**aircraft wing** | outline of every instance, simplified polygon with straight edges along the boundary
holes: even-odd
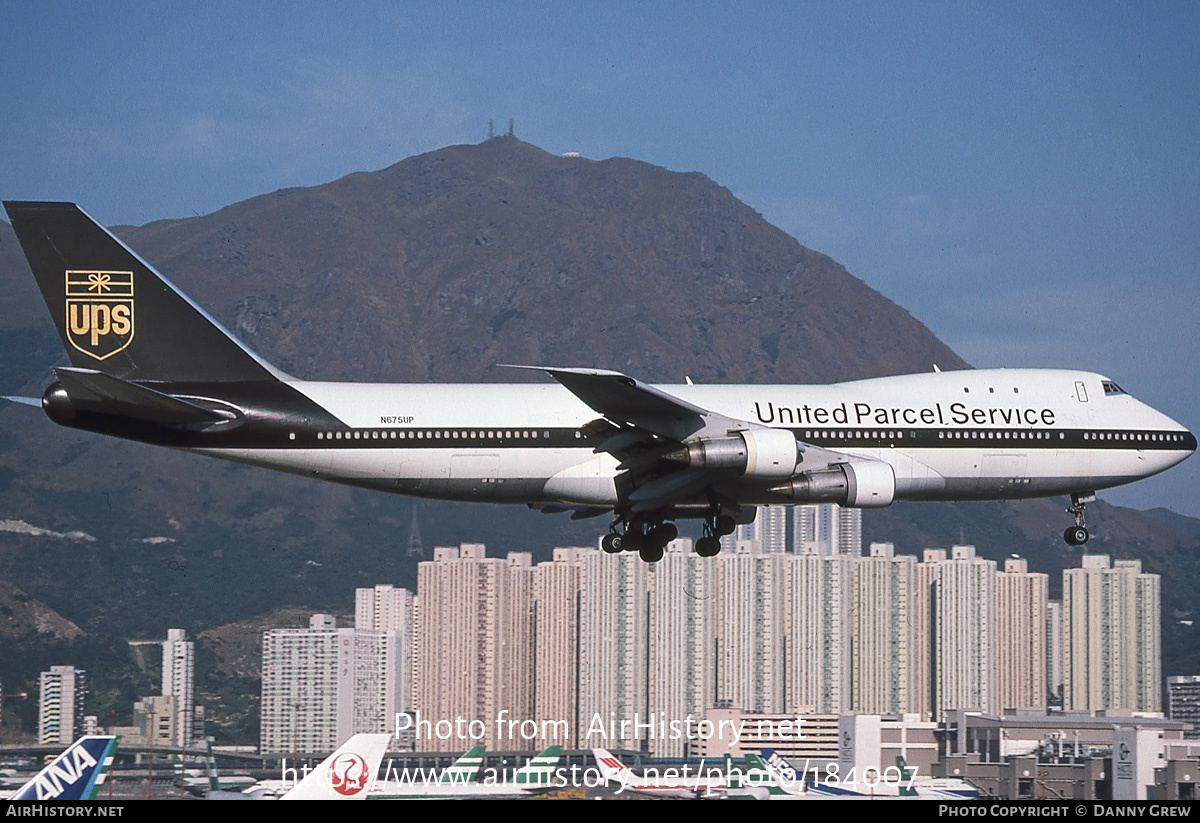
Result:
[[[609,370],[526,366],[509,366],[546,372],[587,405],[613,423],[636,427],[661,437],[679,440],[725,424],[734,424],[748,428],[751,424],[718,415],[624,374]]]
[[[894,476],[888,464],[798,442],[792,432],[722,415],[696,405],[619,372],[595,369],[517,366],[547,373],[603,417],[584,427],[587,433],[600,441],[593,451],[613,454],[619,461],[619,481],[634,512],[651,511],[713,495],[736,508],[746,483],[761,489],[780,486],[781,502],[809,495],[813,502],[838,502],[844,505],[873,506],[890,504],[894,493]],[[792,482],[795,477],[808,475],[798,486]]]

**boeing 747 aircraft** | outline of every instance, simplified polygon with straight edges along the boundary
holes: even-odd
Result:
[[[754,519],[758,506],[828,503],[865,508],[888,506],[895,500],[998,500],[1070,495],[1074,523],[1064,534],[1071,546],[1088,541],[1083,512],[1098,490],[1143,479],[1178,464],[1196,449],[1196,436],[1097,373],[1047,370],[976,370],[889,377],[828,385],[649,385],[623,374],[598,369],[530,366],[556,381],[548,384],[394,385],[312,382],[286,375],[252,352],[131,250],[72,203],[5,202],[8,215],[70,358],[39,401],[48,416],[61,425],[382,491],[449,500],[520,503],[545,512],[573,512],[573,517],[615,515],[601,546],[607,551],[637,550],[645,561],[658,561],[682,518],[702,521],[696,553],[708,557],[720,552],[720,538]]]

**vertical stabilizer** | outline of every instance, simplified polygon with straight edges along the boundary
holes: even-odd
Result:
[[[94,799],[100,787],[105,781],[120,739],[113,736],[86,736],[79,739],[8,799],[12,801],[20,800],[70,802],[85,801]]]
[[[554,772],[561,757],[562,746],[555,745],[547,748],[533,758],[523,767],[516,772],[513,779],[513,783],[524,788],[549,787],[554,779]]]
[[[357,800],[366,798],[369,788],[373,784],[391,737],[389,733],[377,734],[356,734],[331,755],[311,771],[292,789],[282,796],[281,800]]]
[[[129,248],[73,203],[4,202],[9,218],[73,366],[101,371],[128,381],[213,382],[269,380],[287,377],[258,357]]]
[[[439,775],[438,783],[451,784],[466,784],[475,780],[482,766],[485,753],[485,747],[477,746],[466,752]]]

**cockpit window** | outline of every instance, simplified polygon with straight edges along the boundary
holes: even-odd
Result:
[[[1114,382],[1106,380],[1102,382],[1103,389],[1106,396],[1127,394],[1127,393]]]

